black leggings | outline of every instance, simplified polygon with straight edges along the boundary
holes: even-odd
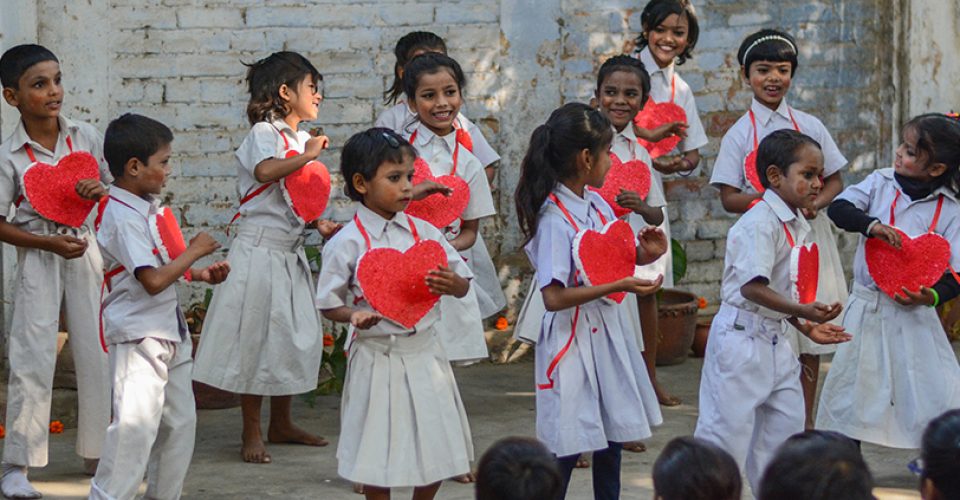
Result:
[[[622,443],[608,442],[608,448],[593,452],[592,465],[594,500],[619,500],[621,483],[620,478]],[[564,481],[560,499],[565,498],[572,472],[580,455],[578,454],[558,458]]]

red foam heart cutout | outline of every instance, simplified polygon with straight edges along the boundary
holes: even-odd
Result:
[[[745,158],[743,167],[746,180],[753,188],[757,193],[764,193],[765,187],[762,185],[756,165],[757,154],[757,150],[753,149]]]
[[[933,233],[924,234],[916,238],[911,238],[898,229],[897,230],[901,237],[901,248],[897,249],[876,237],[867,239],[865,247],[865,256],[869,273],[881,290],[892,298],[897,294],[904,295],[900,287],[905,287],[910,291],[919,292],[920,287],[930,287],[940,279],[949,265],[951,255],[949,242],[941,236]]]
[[[620,217],[632,211],[617,204],[615,200],[621,189],[636,192],[642,199],[646,199],[651,188],[652,176],[649,165],[639,160],[623,162],[615,155],[611,153],[611,166],[604,180],[604,184],[598,191],[613,209],[616,216]]]
[[[430,291],[425,283],[425,277],[429,271],[447,263],[446,253],[438,242],[431,240],[422,240],[403,252],[390,248],[375,248],[368,251],[361,257],[357,269],[357,279],[365,299],[374,309],[385,317],[407,328],[413,328],[433,307],[441,298]]]
[[[414,185],[427,180],[433,181],[453,189],[452,195],[446,196],[441,193],[435,193],[423,199],[410,202],[405,210],[408,214],[424,220],[441,229],[448,227],[459,218],[469,203],[470,197],[469,185],[461,178],[455,175],[446,175],[435,177],[426,161],[419,158],[415,161],[413,181]]]
[[[655,129],[665,124],[678,121],[687,123],[687,116],[683,108],[671,102],[658,103],[649,98],[644,107],[634,118],[634,122],[638,127],[649,130]],[[671,136],[654,143],[640,139],[637,140],[649,151],[651,158],[657,158],[672,151],[682,141],[680,136]]]
[[[331,191],[331,181],[329,173],[324,164],[318,161],[310,161],[301,168],[281,179],[281,189],[285,199],[298,220],[306,224],[312,222],[320,217],[326,209]]]
[[[587,286],[595,286],[609,283],[634,275],[636,259],[636,242],[632,229],[626,221],[619,219],[606,224],[601,232],[592,229],[580,231],[576,236],[573,243],[575,264]],[[616,292],[606,296],[618,303],[622,302],[627,292]]]
[[[800,247],[799,251],[797,281],[796,286],[797,286],[798,300],[800,304],[806,304],[815,302],[818,288],[819,272],[819,248],[815,242],[809,245]]]
[[[178,257],[186,250],[187,246],[179,224],[175,216],[169,207],[162,207],[158,212],[149,218],[149,226],[160,257],[164,264],[170,263]],[[189,269],[184,275],[188,282],[192,279]]]
[[[87,179],[100,179],[99,163],[90,153],[79,151],[68,154],[60,159],[56,166],[40,162],[35,163],[26,170],[23,180],[25,197],[37,213],[51,221],[72,227],[78,227],[83,224],[97,201],[81,198],[76,191],[76,185],[79,181]]]

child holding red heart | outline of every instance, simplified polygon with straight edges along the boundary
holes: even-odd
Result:
[[[702,372],[699,396],[700,413],[694,435],[719,445],[732,455],[756,492],[761,474],[778,446],[792,435],[804,430],[804,403],[799,376],[800,366],[794,351],[784,339],[784,322],[788,322],[816,343],[839,343],[850,339],[841,327],[825,323],[841,313],[841,303],[826,304],[798,299],[798,289],[817,274],[818,260],[804,257],[810,226],[800,210],[811,208],[822,188],[823,155],[818,143],[808,136],[792,130],[780,130],[771,134],[759,144],[757,168],[766,190],[761,201],[737,221],[728,233],[721,291],[722,304],[712,323]]]
[[[902,129],[902,142],[896,150],[893,168],[877,169],[863,181],[844,190],[829,207],[829,217],[842,229],[861,234],[854,262],[854,281],[843,324],[853,336],[853,342],[838,348],[823,386],[816,427],[842,432],[851,438],[897,448],[919,448],[924,427],[934,418],[948,409],[960,407],[960,365],[943,331],[935,307],[960,295],[960,285],[953,271],[960,263],[960,158],[960,124],[955,117],[935,113],[921,115],[909,121]],[[915,279],[923,274],[929,278],[922,282]]]
[[[463,101],[464,74],[459,64],[448,56],[436,53],[427,53],[414,58],[404,67],[403,83],[409,106],[416,114],[416,120],[409,131],[409,140],[419,153],[418,165],[421,170],[414,179],[430,177],[453,188],[451,195],[436,194],[423,200],[412,202],[406,211],[411,214],[431,221],[443,231],[452,246],[459,251],[474,275],[473,286],[464,299],[445,297],[441,299],[442,321],[441,338],[451,360],[466,362],[486,359],[488,355],[482,321],[500,311],[507,304],[497,273],[479,230],[480,220],[496,214],[490,187],[479,160],[457,140],[456,118]],[[462,211],[453,214],[452,223],[438,222],[433,216],[452,207]]]
[[[49,421],[57,348],[57,331],[67,327],[76,368],[79,399],[76,453],[84,459],[84,472],[94,474],[110,413],[110,398],[107,360],[98,342],[99,291],[103,280],[102,260],[89,215],[96,201],[107,193],[104,184],[112,180],[102,152],[103,136],[89,124],[68,119],[60,114],[64,98],[61,69],[57,57],[45,47],[30,44],[12,47],[0,56],[0,79],[5,100],[21,114],[14,132],[0,144],[0,241],[19,247],[12,322],[7,343],[9,376],[5,421],[7,431],[3,453],[0,491],[9,498],[38,498],[42,495],[27,480],[27,467],[42,467],[48,464]],[[58,325],[61,311],[65,311],[66,325]]]
[[[325,446],[328,441],[295,425],[291,416],[291,396],[316,389],[323,346],[319,314],[313,304],[313,280],[303,246],[306,223],[296,212],[295,200],[286,195],[283,180],[312,164],[329,143],[328,137],[297,130],[301,122],[316,120],[321,100],[321,75],[308,60],[296,52],[278,52],[250,65],[246,79],[251,97],[246,110],[252,128],[236,152],[238,163],[238,192],[243,193],[237,217],[242,217],[227,257],[234,269],[227,281],[215,290],[204,324],[193,379],[241,395],[243,422],[241,456],[248,463],[267,463],[272,461],[262,439],[260,415],[263,396],[271,397],[270,421],[266,438],[271,442]],[[339,227],[320,220],[311,224],[326,238]]]
[[[606,296],[621,293],[650,295],[660,288],[662,277],[653,280],[639,279],[630,274],[635,265],[646,265],[660,257],[668,247],[663,232],[651,226],[640,231],[638,240],[609,243],[627,244],[626,262],[610,261],[614,252],[585,249],[576,242],[626,222],[617,220],[610,206],[593,188],[600,188],[611,163],[609,152],[614,133],[610,121],[599,111],[584,104],[570,103],[554,111],[546,123],[535,129],[523,162],[515,197],[520,226],[527,238],[525,250],[536,271],[536,281],[546,309],[537,341],[535,364],[536,376],[537,436],[560,460],[565,492],[580,453],[593,451],[593,482],[595,498],[619,498],[621,443],[651,437],[650,427],[662,421],[656,396],[648,376],[629,320],[622,307]],[[628,271],[625,277],[593,286],[586,285],[590,276],[586,269],[603,268],[605,260],[612,265],[626,264]]]
[[[350,325],[347,348],[350,361],[344,386],[338,449],[339,475],[361,485],[367,499],[387,499],[394,487],[414,487],[414,499],[433,499],[443,479],[469,472],[473,451],[469,426],[450,363],[440,338],[440,308],[436,305],[441,296],[465,297],[470,287],[471,270],[437,227],[403,212],[410,201],[426,194],[412,185],[417,151],[399,135],[386,128],[373,128],[350,137],[341,154],[341,167],[347,196],[359,203],[355,217],[323,247],[323,264],[317,285],[316,304],[326,318]]]
[[[811,222],[811,241],[818,243],[820,258],[818,300],[827,303],[847,301],[847,287],[833,230],[824,210],[843,188],[841,172],[847,161],[822,122],[814,116],[791,107],[786,98],[798,65],[798,47],[793,37],[781,30],[763,29],[744,38],[737,54],[741,76],[754,93],[749,109],[724,135],[710,181],[720,192],[721,201],[728,212],[741,215],[762,198],[763,189],[755,167],[757,144],[775,130],[794,129],[810,136],[820,144],[824,157],[824,185],[812,209],[804,214]],[[820,355],[834,352],[836,345],[818,345],[788,326],[787,331],[789,342],[799,356],[802,365],[801,382],[803,386],[808,428],[813,426],[813,410],[820,369]],[[841,317],[833,321],[839,325]]]
[[[158,251],[165,237],[154,236],[150,221],[161,212],[159,197],[170,172],[172,133],[168,127],[147,117],[128,113],[111,122],[105,136],[104,155],[115,178],[109,197],[100,214],[97,238],[103,254],[107,278],[102,314],[104,347],[109,346],[110,374],[114,409],[105,438],[102,457],[91,485],[90,498],[96,500],[135,498],[146,472],[148,476],[146,498],[179,498],[192,456],[195,438],[196,414],[191,375],[191,342],[174,285],[182,275],[189,274],[193,280],[216,284],[225,280],[231,268],[225,260],[202,267],[191,267],[200,259],[213,253],[221,245],[207,233],[201,231],[180,254],[169,260]]]

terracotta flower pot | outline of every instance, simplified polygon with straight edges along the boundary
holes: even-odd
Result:
[[[690,293],[674,289],[664,289],[658,296],[658,309],[659,327],[656,365],[670,365],[682,363],[687,357],[694,339],[697,318],[698,304],[698,297]]]
[[[240,395],[226,391],[199,382],[193,381],[193,390],[197,409],[224,409],[238,407],[240,404]],[[191,334],[191,338],[193,345],[193,356],[195,357],[197,347],[199,343],[200,334]]]
[[[712,321],[712,317],[702,317],[697,320],[692,348],[692,354],[694,357],[701,358],[705,356],[705,352]]]

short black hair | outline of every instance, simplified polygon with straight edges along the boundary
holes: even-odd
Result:
[[[664,448],[654,463],[652,475],[656,497],[665,500],[740,500],[742,487],[740,472],[734,459],[725,451],[712,443],[690,436],[674,438]]]
[[[156,120],[137,114],[127,113],[110,122],[105,133],[103,151],[111,173],[116,178],[122,178],[125,173],[125,166],[130,159],[135,158],[146,164],[151,156],[164,146],[170,144],[173,140],[172,131],[164,124]]]
[[[413,53],[422,49],[431,52],[447,53],[447,49],[444,39],[434,33],[425,31],[414,31],[403,36],[397,42],[394,51],[396,61],[394,67],[394,79],[390,87],[384,93],[385,104],[394,104],[403,92],[403,81],[398,75],[400,71],[409,61]]]
[[[921,478],[929,479],[944,498],[953,499],[960,498],[960,477],[957,473],[960,469],[960,409],[954,409],[948,411],[931,421],[922,435],[921,456],[923,463]]]
[[[770,183],[766,173],[768,168],[772,165],[780,169],[783,175],[787,175],[789,166],[797,162],[797,153],[803,145],[813,145],[818,149],[822,149],[821,145],[815,140],[807,135],[792,129],[781,129],[770,134],[760,142],[756,157],[756,167],[759,178],[764,188],[768,188]]]
[[[463,70],[456,60],[444,54],[430,52],[422,54],[414,58],[404,66],[403,85],[403,89],[408,99],[414,98],[420,78],[423,74],[433,74],[438,72],[445,68],[450,71],[462,94],[463,89],[466,83],[466,79]]]
[[[475,500],[554,500],[563,489],[563,480],[557,459],[544,445],[535,439],[526,437],[507,437],[493,444],[483,455],[479,461],[475,491]]]
[[[39,63],[47,61],[60,62],[54,53],[48,49],[40,45],[34,44],[25,44],[15,46],[4,52],[0,59],[0,83],[5,88],[9,88],[18,89],[19,84],[19,80],[29,68]]]
[[[601,66],[598,72],[596,90],[598,97],[603,83],[612,73],[619,71],[633,72],[640,78],[642,90],[641,102],[645,104],[650,93],[651,87],[651,82],[649,74],[642,62],[637,58],[626,55],[616,55],[606,60]]]
[[[774,457],[764,471],[757,496],[758,500],[830,500],[835,499],[856,500],[872,500],[873,478],[863,458],[859,448],[853,440],[839,433],[831,431],[811,430],[791,436],[777,451]]]
[[[772,29],[763,29],[748,36],[741,44],[737,54],[737,59],[742,67],[743,75],[749,78],[749,70],[752,63],[758,61],[781,62],[789,62],[791,66],[791,75],[795,75],[798,64],[798,51],[795,39],[790,35],[783,31]]]
[[[654,29],[661,24],[671,15],[686,16],[688,21],[687,46],[683,52],[678,56],[676,64],[681,66],[691,57],[699,36],[699,25],[695,9],[689,0],[651,0],[644,8],[641,14],[641,20],[642,30],[639,36],[635,39],[636,51],[640,52],[650,44],[645,33]]]
[[[345,194],[354,201],[363,201],[362,193],[357,192],[352,182],[353,176],[359,173],[366,180],[371,180],[375,176],[379,166],[385,162],[401,163],[408,158],[417,158],[417,153],[413,146],[401,136],[392,130],[387,128],[374,127],[354,135],[348,139],[341,152],[340,167],[344,182]]]

